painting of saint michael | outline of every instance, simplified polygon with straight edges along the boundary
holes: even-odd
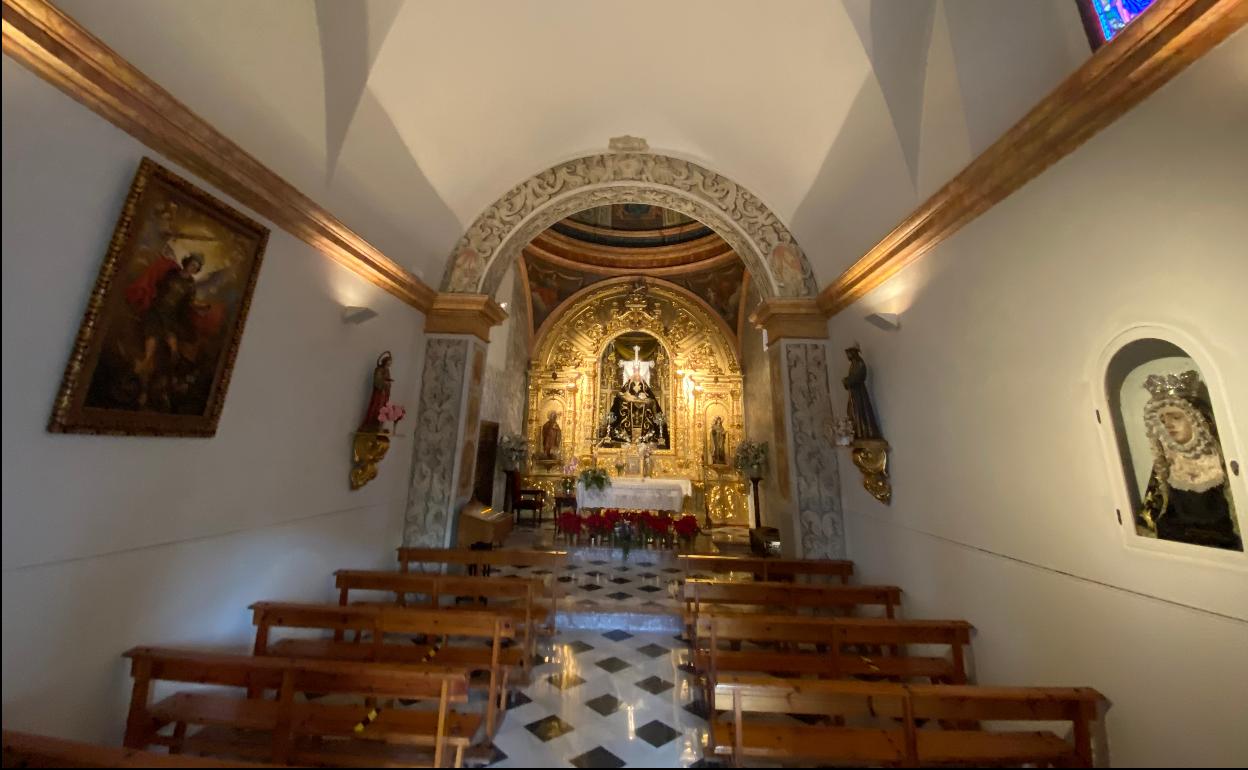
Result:
[[[133,435],[214,436],[268,236],[267,229],[149,159],[142,160],[93,291],[48,425],[52,432],[112,433]]]

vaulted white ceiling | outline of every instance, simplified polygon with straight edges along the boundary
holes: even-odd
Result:
[[[214,125],[432,285],[437,283],[455,240],[475,217],[507,189],[559,161],[605,150],[609,136],[644,136],[654,150],[697,161],[750,188],[788,224],[810,257],[821,285],[831,280],[1003,131],[1089,54],[1074,3],[1066,0],[634,0],[626,4],[569,0],[109,0],[60,0],[61,7]]]

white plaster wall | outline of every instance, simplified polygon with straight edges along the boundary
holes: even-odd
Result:
[[[886,436],[892,444],[893,504],[887,508],[869,498],[848,461],[843,482],[850,555],[859,565],[860,580],[898,582],[911,617],[965,617],[979,629],[973,647],[983,683],[1091,685],[1111,699],[1109,730],[1115,765],[1243,765],[1248,756],[1242,695],[1248,691],[1248,574],[1243,557],[1233,564],[1204,557],[1207,549],[1187,548],[1185,556],[1136,548],[1123,538],[1114,513],[1123,482],[1121,465],[1108,462],[1094,415],[1095,390],[1104,379],[1094,365],[1111,339],[1134,324],[1168,324],[1198,341],[1227,399],[1220,407],[1229,458],[1243,461],[1248,426],[1248,163],[1248,32],[1240,32],[1088,143],[948,240],[914,266],[829,322],[834,346],[860,341],[873,375],[874,396]],[[882,332],[861,320],[874,310],[901,311],[901,331]],[[1234,494],[1244,500],[1242,476]]]
[[[411,439],[398,439],[374,483],[355,493],[348,489],[350,435],[363,414],[376,355],[385,348],[395,352],[393,401],[413,406],[420,369],[422,315],[325,259],[310,247],[273,227],[217,435],[209,440],[49,435],[45,425],[78,324],[133,174],[146,148],[5,57],[3,67],[3,698],[6,727],[97,741],[119,743],[128,694],[128,670],[119,655],[134,644],[199,644],[245,649],[252,634],[247,604],[264,598],[329,599],[334,568],[389,566],[400,538]],[[344,326],[339,313],[344,304],[372,306],[381,315],[362,326]]]

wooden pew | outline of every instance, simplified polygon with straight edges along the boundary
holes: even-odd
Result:
[[[687,576],[702,573],[748,572],[754,574],[756,580],[767,582],[781,580],[796,581],[799,576],[804,576],[808,579],[815,577],[825,577],[846,585],[853,574],[853,562],[844,560],[792,559],[695,554],[689,554],[679,557],[680,564]]]
[[[252,768],[277,767],[271,764],[231,761],[145,751],[115,746],[107,746],[8,730],[3,730],[3,767],[8,768],[198,768]]]
[[[428,563],[499,567],[506,566],[538,567],[545,568],[557,573],[566,566],[568,559],[567,551],[557,550],[510,549],[476,550],[464,548],[449,549],[437,548],[417,548],[399,547],[397,553],[401,572],[409,572],[409,565],[415,563]]]
[[[562,574],[568,563],[568,552],[561,550],[512,549],[498,549],[486,551],[468,549],[416,548],[401,547],[396,550],[401,573],[411,573],[411,564],[440,564],[462,566],[479,575],[487,575],[491,568],[512,566],[545,569],[550,571],[544,598],[548,598],[553,609],[560,593],[557,578]],[[538,628],[543,635],[556,634],[556,613],[551,612],[545,625]]]
[[[489,611],[509,617],[522,633],[522,645],[526,651],[523,661],[526,671],[535,652],[536,627],[545,624],[555,615],[553,598],[548,607],[537,604],[544,594],[544,587],[539,579],[501,579],[472,576],[453,576],[437,574],[399,573],[380,571],[340,570],[334,573],[340,606],[348,606],[350,591],[370,591],[394,593],[397,606],[466,609],[454,603],[461,598],[508,601],[513,604],[488,603],[483,607]],[[415,603],[409,602],[408,594],[422,595],[425,600]],[[467,609],[482,609],[482,605],[469,605]],[[444,604],[443,599],[451,599],[451,605]],[[341,640],[341,633],[334,637]]]
[[[1107,763],[1103,752],[1094,752],[1094,728],[1102,723],[1107,702],[1101,694],[1091,688],[1018,688],[872,683],[725,675],[715,688],[715,708],[729,711],[731,723],[711,719],[711,748],[717,754],[730,755],[737,766],[747,758],[764,758],[772,761],[926,766],[955,765],[981,766],[1035,764],[1042,766],[1090,766]],[[753,715],[760,713],[818,715],[832,718],[826,724],[802,725],[767,723]],[[1073,738],[1069,742],[1050,730],[1037,730],[1031,723],[1018,730],[1001,730],[1001,722],[1069,722]],[[983,722],[993,722],[993,730],[984,729]]]
[[[489,674],[485,732],[492,737],[497,727],[498,714],[505,710],[508,681],[513,671],[525,665],[522,647],[503,648],[503,641],[515,638],[514,625],[508,617],[487,611],[453,611],[380,606],[349,606],[271,602],[259,602],[250,606],[256,631],[254,655],[404,664],[428,663],[463,673],[485,669]],[[323,629],[332,632],[335,638],[315,639],[291,638],[269,643],[273,628]],[[439,647],[429,638],[425,644],[412,644],[410,640],[387,643],[387,635],[448,637],[447,642]],[[453,644],[449,637],[467,637],[469,644]],[[472,640],[490,640],[490,647],[482,646]],[[348,632],[354,634],[354,641],[342,640]]]
[[[774,582],[747,582],[688,579],[684,586],[686,632],[694,649],[698,647],[696,617],[703,612],[721,612],[800,615],[817,616],[823,611],[836,615],[851,615],[858,607],[881,607],[886,618],[894,618],[900,603],[901,588],[893,586],[812,585]]]
[[[832,618],[704,613],[698,617],[697,638],[705,645],[694,650],[694,666],[707,677],[708,694],[723,673],[783,673],[838,679],[854,677],[884,678],[899,680],[923,679],[933,683],[965,684],[968,680],[963,647],[969,645],[972,626],[964,621]],[[950,647],[950,658],[908,654],[907,645],[934,645]],[[768,646],[741,650],[743,641]],[[722,649],[725,642],[737,649]]]
[[[199,753],[264,760],[278,764],[294,763],[331,764],[366,767],[400,763],[429,764],[428,753],[411,747],[433,747],[432,766],[441,766],[449,748],[454,748],[456,767],[481,721],[476,715],[453,713],[449,704],[467,702],[468,683],[465,674],[426,666],[405,666],[251,656],[137,646],[127,652],[134,681],[124,743],[130,749],[145,749],[153,744],[167,746],[171,753]],[[154,681],[182,682],[246,690],[236,695],[201,690],[176,693],[152,705],[149,699]],[[393,698],[437,701],[437,710],[384,709],[360,731],[355,727],[368,718],[370,707],[364,699]],[[325,704],[295,701],[298,692],[353,696],[361,702]],[[203,726],[203,730],[187,735],[189,725]],[[163,735],[158,731],[173,724],[172,735]],[[262,698],[266,691],[275,691],[274,699]]]

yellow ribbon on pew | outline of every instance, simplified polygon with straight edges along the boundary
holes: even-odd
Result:
[[[367,713],[364,718],[353,727],[353,732],[357,734],[361,733],[377,719],[382,709],[379,707],[372,707]],[[432,646],[421,659],[420,663],[426,663],[433,659],[447,641],[448,637],[444,635],[441,639]]]

